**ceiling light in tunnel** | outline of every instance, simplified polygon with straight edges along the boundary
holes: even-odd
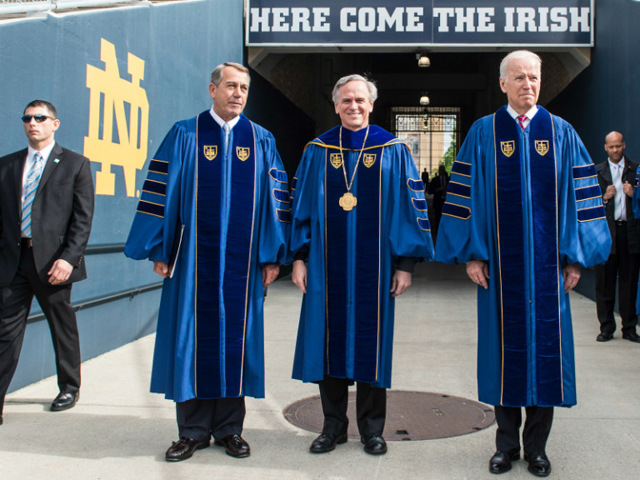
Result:
[[[416,57],[418,61],[418,65],[421,69],[422,68],[430,67],[430,61],[429,57],[425,54],[420,52],[416,54]]]

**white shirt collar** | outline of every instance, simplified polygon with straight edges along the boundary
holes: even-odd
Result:
[[[231,131],[240,119],[239,115],[226,123],[220,116],[216,114],[212,106],[210,110],[210,113],[212,117],[216,122],[222,128],[225,123],[229,125]]]
[[[624,169],[625,165],[625,157],[623,156],[622,158],[617,164],[613,162],[608,158],[608,160],[610,168],[614,168],[617,166],[618,166],[622,169]]]
[[[40,150],[39,151],[45,163],[45,165],[55,144],[55,140],[54,142]],[[33,149],[31,145],[28,146],[27,163],[33,162],[33,157],[38,150]]]
[[[530,110],[525,113],[525,117],[526,116],[528,120],[530,120],[534,117],[538,110],[538,109],[537,105],[534,105]],[[507,108],[508,113],[511,115],[514,120],[520,115],[510,106],[512,105],[508,105]]]

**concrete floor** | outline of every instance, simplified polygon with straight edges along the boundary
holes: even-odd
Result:
[[[251,445],[253,454],[247,459],[234,459],[217,446],[199,451],[188,461],[172,464],[164,461],[164,452],[177,437],[174,404],[148,391],[154,337],[149,336],[83,364],[83,385],[80,403],[71,411],[52,413],[47,410],[57,391],[55,378],[50,378],[8,395],[4,411],[5,424],[0,427],[0,480],[62,478],[66,480],[107,479],[239,479],[430,479],[497,479],[487,471],[488,461],[494,450],[494,426],[470,435],[438,440],[389,443],[389,452],[380,458],[366,455],[358,441],[351,441],[326,455],[311,455],[307,449],[315,434],[291,426],[281,413],[292,402],[317,394],[317,387],[290,379],[301,294],[287,278],[270,287],[265,316],[267,393],[265,399],[248,399],[244,436]],[[637,479],[640,475],[640,346],[621,339],[618,331],[613,341],[603,344],[594,341],[599,331],[593,302],[574,292],[571,297],[577,358],[578,407],[557,410],[547,451],[554,467],[550,479],[576,480],[607,479]],[[476,400],[476,291],[462,268],[431,264],[418,267],[411,289],[397,300],[393,384],[395,389],[439,392]],[[501,480],[533,479],[522,459]]]

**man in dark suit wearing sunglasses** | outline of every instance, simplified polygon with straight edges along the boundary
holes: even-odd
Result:
[[[70,301],[72,283],[87,278],[83,255],[89,239],[94,207],[94,193],[90,161],[86,158],[60,146],[53,137],[60,124],[55,107],[47,101],[34,100],[26,107],[22,119],[28,142],[27,148],[0,158],[0,425],[3,420],[2,414],[5,396],[17,366],[31,304],[35,295],[49,324],[52,336],[60,392],[51,405],[52,412],[64,410],[74,407],[79,397],[81,359],[76,316]]]

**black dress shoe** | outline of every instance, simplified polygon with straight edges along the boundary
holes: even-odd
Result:
[[[346,433],[338,435],[326,434],[322,434],[317,437],[312,443],[309,449],[311,453],[326,453],[334,450],[337,444],[343,444],[347,442],[348,437]]]
[[[491,458],[489,464],[489,472],[493,474],[501,474],[511,470],[512,466],[512,461],[519,460],[520,456],[520,450],[512,452],[505,452],[497,451]]]
[[[214,443],[218,446],[224,446],[227,454],[233,457],[240,458],[248,457],[250,454],[250,446],[241,436],[236,434],[232,434],[225,437],[219,440],[216,439]]]
[[[0,425],[3,425],[3,417],[4,416],[0,415]]]
[[[210,443],[209,439],[199,441],[186,437],[181,437],[179,441],[175,442],[172,442],[172,446],[166,451],[165,457],[166,461],[175,462],[185,460],[191,457],[195,451],[201,449],[209,447]]]
[[[75,406],[79,399],[79,392],[72,393],[64,392],[60,392],[57,397],[53,401],[51,407],[51,411],[60,411],[67,410]]]
[[[530,472],[534,475],[540,477],[547,477],[551,472],[551,465],[548,459],[545,454],[538,454],[534,456],[529,457],[526,453],[523,458],[529,463],[528,470]]]
[[[387,453],[387,447],[386,442],[382,436],[375,434],[369,434],[361,437],[361,441],[364,445],[364,451],[369,454],[374,455],[379,455]]]
[[[627,333],[622,335],[622,338],[631,341],[631,342],[640,343],[640,336],[635,332],[630,332],[632,333]]]
[[[599,342],[605,342],[610,341],[613,337],[613,335],[612,334],[608,334],[600,333],[597,337],[596,341],[597,340]]]

